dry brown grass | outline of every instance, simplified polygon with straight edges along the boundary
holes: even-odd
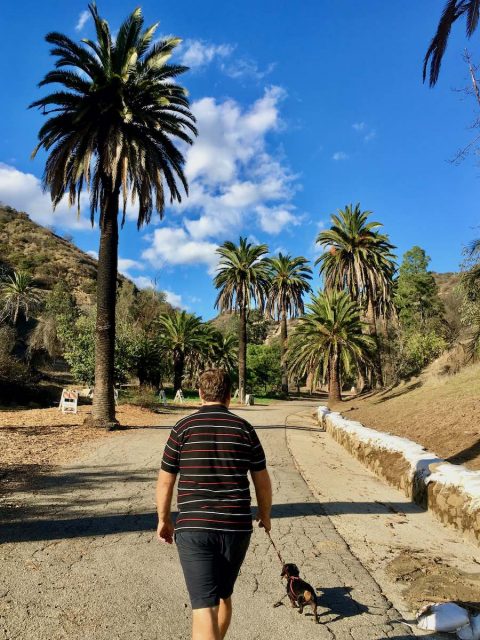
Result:
[[[337,409],[349,418],[358,420],[366,426],[408,438],[417,442],[438,455],[455,463],[461,463],[473,469],[480,469],[480,364],[467,366],[454,376],[442,375],[435,364],[419,377],[401,384],[390,390],[360,399],[355,399],[344,402]]]

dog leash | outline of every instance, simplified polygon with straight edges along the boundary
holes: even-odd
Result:
[[[276,546],[273,540],[269,531],[266,531],[268,537],[277,555],[282,566],[283,567],[285,563],[284,562],[281,555]]]

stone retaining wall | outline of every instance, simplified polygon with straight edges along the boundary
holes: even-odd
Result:
[[[406,496],[433,513],[441,522],[461,531],[478,544],[480,540],[480,471],[471,471],[460,465],[453,465],[438,457],[412,441],[364,427],[361,423],[347,420],[338,413],[330,412],[327,407],[318,407],[318,420],[328,433],[349,452],[385,481],[404,492]]]

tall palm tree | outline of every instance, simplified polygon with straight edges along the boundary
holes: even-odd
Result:
[[[431,42],[424,59],[423,76],[424,82],[429,75],[429,83],[432,88],[437,83],[443,57],[446,49],[452,26],[462,16],[466,16],[466,33],[468,38],[471,37],[478,26],[480,14],[480,4],[479,0],[447,0],[437,27],[437,30]]]
[[[360,204],[347,206],[331,217],[332,225],[330,229],[320,232],[315,241],[326,250],[314,263],[320,265],[320,274],[324,277],[325,289],[347,290],[352,298],[365,311],[369,332],[377,338],[376,318],[386,318],[393,310],[393,277],[396,270],[393,252],[394,246],[390,244],[388,236],[379,232],[382,224],[375,221],[367,221],[372,212],[361,210]],[[375,359],[377,383],[381,382],[382,377],[380,357]]]
[[[186,364],[189,358],[193,358],[204,351],[206,335],[203,329],[203,325],[200,317],[183,311],[176,311],[172,314],[166,314],[159,317],[158,322],[160,333],[160,340],[164,347],[171,353],[173,361],[174,383],[174,393],[182,388],[183,378]]]
[[[346,291],[329,290],[312,297],[311,303],[307,305],[307,314],[301,318],[289,343],[288,352],[289,370],[300,377],[312,374],[314,384],[320,380],[328,382],[329,404],[342,400],[341,389],[342,374],[350,372],[353,365],[370,362],[372,350],[375,344],[371,336],[364,334],[358,306]]]
[[[238,342],[239,396],[242,403],[245,399],[247,338],[246,334],[247,322],[247,315],[252,303],[263,309],[268,292],[269,282],[269,266],[264,256],[269,252],[266,244],[255,245],[248,242],[246,238],[240,237],[239,244],[227,241],[217,249],[220,259],[217,275],[214,280],[215,287],[219,290],[215,305],[221,312],[228,311],[237,311],[240,317]]]
[[[271,284],[268,294],[266,309],[268,313],[275,319],[279,320],[281,324],[280,340],[281,346],[281,356],[282,380],[281,384],[282,392],[288,394],[288,371],[286,359],[287,337],[287,317],[292,318],[304,313],[303,295],[311,290],[309,282],[311,278],[312,271],[308,265],[308,261],[303,257],[293,258],[289,255],[280,254],[276,257],[267,259],[269,264]]]
[[[95,390],[93,409],[93,423],[110,427],[115,425],[115,407],[113,394],[116,284],[118,256],[118,220],[120,197],[123,205],[122,226],[129,196],[138,209],[137,224],[139,228],[150,221],[154,208],[162,217],[167,190],[171,202],[182,200],[178,182],[188,193],[187,182],[183,172],[184,158],[174,144],[175,138],[191,145],[196,131],[185,89],[175,83],[175,78],[186,71],[186,67],[167,64],[180,39],[170,36],[152,43],[158,23],[145,29],[141,10],[137,9],[123,22],[116,37],[112,35],[108,23],[100,17],[95,4],[89,4],[96,31],[96,42],[85,39],[79,45],[63,34],[52,32],[45,39],[52,45],[51,54],[56,57],[55,69],[46,74],[39,86],[58,84],[60,89],[34,102],[31,106],[42,108],[48,119],[39,132],[39,143],[32,155],[42,148],[48,153],[43,179],[44,188],[49,189],[54,208],[67,193],[70,206],[76,202],[79,210],[82,190],[86,187],[90,194],[90,209],[92,225],[97,211],[100,230],[100,241],[97,280],[97,304]]]
[[[19,271],[5,277],[0,283],[0,291],[1,317],[4,318],[10,317],[15,326],[22,312],[28,322],[30,313],[40,306],[41,300],[39,291],[34,285],[33,277],[28,273],[23,271]]]

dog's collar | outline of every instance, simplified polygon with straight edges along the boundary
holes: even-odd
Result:
[[[295,594],[292,587],[292,584],[294,580],[298,580],[301,579],[297,576],[290,576],[289,579],[289,588],[291,593],[294,598],[295,596]]]

